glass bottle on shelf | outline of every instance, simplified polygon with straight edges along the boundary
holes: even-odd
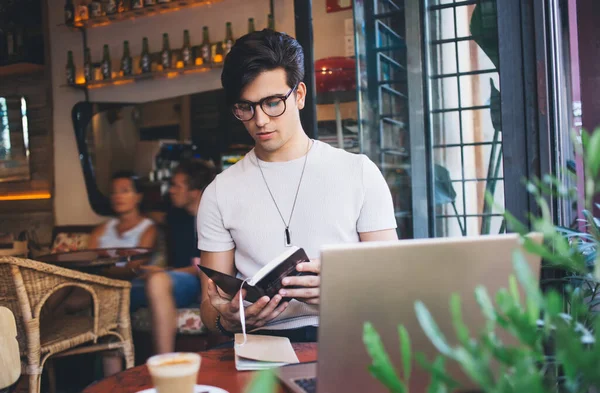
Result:
[[[74,23],[75,15],[75,11],[74,7],[73,0],[66,0],[66,3],[64,7],[64,12],[65,24],[70,25]]]
[[[234,41],[231,22],[226,22],[226,35],[224,43],[224,51],[223,56],[225,57],[230,51],[233,45]]]
[[[169,42],[168,34],[164,32],[163,37],[163,45],[161,53],[161,62],[163,69],[166,69],[171,68],[171,52]]]
[[[112,71],[111,60],[109,51],[109,47],[106,43],[103,47],[103,56],[101,66],[103,80],[107,80],[111,79],[112,75]]]
[[[132,9],[140,9],[144,7],[144,3],[143,0],[131,0],[132,2]]]
[[[123,44],[123,53],[121,61],[121,71],[123,76],[127,76],[132,74],[132,59],[130,55],[129,44],[127,40],[125,40]]]
[[[275,23],[274,18],[272,14],[268,14],[268,29],[275,30]]]
[[[85,48],[84,53],[84,63],[83,67],[85,82],[89,83],[94,80],[93,79],[93,67],[91,57],[91,53],[89,48]]]
[[[9,63],[17,62],[19,55],[17,49],[18,48],[17,41],[17,26],[11,21],[9,21],[6,27],[6,57]]]
[[[73,57],[73,53],[72,51],[68,51],[68,55],[66,67],[66,80],[67,84],[71,85],[75,84],[75,79],[76,71],[74,62]]]
[[[89,15],[91,18],[95,18],[103,16],[102,15],[102,4],[97,0],[92,0],[89,5]]]
[[[117,12],[120,13],[125,12],[130,10],[131,6],[131,0],[118,0],[117,3]]]
[[[118,8],[117,4],[117,0],[106,0],[105,5],[105,13],[108,15],[112,15],[117,13]]]
[[[203,39],[201,47],[201,55],[203,62],[203,64],[207,65],[210,64],[211,60],[211,48],[209,36],[209,29],[206,25],[203,28]]]
[[[20,26],[18,26],[15,30],[15,35],[14,37],[15,41],[15,45],[16,57],[19,61],[23,59],[26,55],[26,49],[24,43],[24,39],[25,31],[24,27]]]
[[[190,35],[188,30],[184,30],[184,35],[183,46],[181,51],[182,55],[182,59],[184,67],[186,67],[190,66],[194,64],[194,62],[191,45],[190,42]]]
[[[77,4],[76,9],[76,20],[81,21],[85,21],[89,19],[89,13],[88,4],[83,1],[81,1]]]
[[[255,31],[254,18],[249,18],[248,21],[248,33],[251,33]]]
[[[141,72],[143,73],[147,73],[151,72],[152,64],[151,58],[149,50],[148,39],[147,37],[144,37],[143,40],[141,57],[140,58],[140,64]]]
[[[214,64],[215,63],[222,63],[224,60],[224,47],[223,42],[220,41],[216,43],[215,48],[215,53],[213,57]]]
[[[15,41],[15,27],[13,22],[9,22],[5,29],[6,51],[6,59],[8,63],[15,61],[16,56]]]

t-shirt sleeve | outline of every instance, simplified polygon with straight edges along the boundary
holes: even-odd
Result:
[[[362,171],[362,179],[364,195],[363,202],[357,224],[357,230],[359,233],[370,232],[389,229],[393,229],[397,227],[391,193],[389,188],[379,168],[366,156],[362,156],[363,160]]]
[[[200,203],[197,216],[198,249],[211,252],[219,252],[231,250],[236,246],[228,229],[225,228],[221,212],[219,208],[217,196],[217,180],[215,179],[204,191]]]

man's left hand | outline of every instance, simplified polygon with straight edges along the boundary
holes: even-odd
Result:
[[[293,276],[287,277],[282,280],[282,282],[285,287],[278,292],[283,297],[290,297],[309,304],[320,304],[320,278],[321,264],[319,259],[312,259],[311,261],[298,264],[296,268],[299,272],[313,273],[317,275]],[[288,288],[290,287],[301,287],[299,288]]]

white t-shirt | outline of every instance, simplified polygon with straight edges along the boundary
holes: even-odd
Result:
[[[377,166],[364,155],[353,154],[315,140],[307,156],[306,167],[289,227],[292,245],[304,248],[309,258],[320,258],[320,247],[327,244],[351,243],[359,241],[359,233],[397,228],[390,190]],[[203,193],[197,216],[198,248],[203,251],[220,252],[235,249],[235,264],[239,277],[250,277],[271,260],[285,251],[285,226],[270,195],[257,164],[257,157],[253,149],[239,162],[219,174]],[[284,162],[259,162],[265,178],[284,219],[288,222],[305,159],[304,157]],[[264,329],[288,329],[318,325],[318,307],[292,300],[286,310],[277,318],[268,324]]]

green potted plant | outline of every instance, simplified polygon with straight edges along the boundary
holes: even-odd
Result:
[[[596,295],[600,287],[600,265],[597,250],[600,239],[599,220],[592,216],[592,198],[600,189],[600,130],[591,135],[582,133],[582,145],[576,145],[585,162],[587,209],[583,211],[587,232],[554,226],[545,197],[547,193],[565,195],[570,192],[550,176],[529,182],[527,186],[539,205],[541,216],[531,218],[532,229],[544,234],[545,242],[541,246],[525,237],[528,229],[508,213],[504,215],[510,229],[521,234],[525,249],[543,257],[546,262],[565,271],[565,277],[558,280],[544,293],[525,263],[522,254],[515,253],[513,263],[515,275],[510,280],[506,288],[496,293],[493,302],[484,287],[477,288],[474,295],[487,321],[485,329],[471,334],[462,320],[460,309],[461,299],[456,295],[451,297],[449,306],[459,345],[449,346],[426,307],[420,302],[415,303],[415,311],[423,330],[440,355],[434,360],[427,359],[421,354],[412,354],[409,337],[405,329],[399,325],[399,337],[403,372],[401,377],[393,366],[374,326],[367,321],[364,326],[364,342],[373,362],[368,371],[391,392],[398,393],[408,392],[412,358],[432,375],[428,392],[448,392],[459,386],[445,371],[446,362],[456,362],[470,379],[485,393],[514,392],[543,393],[553,392],[586,393],[600,387],[600,351],[596,345],[600,340],[600,318],[596,318],[596,307],[600,302]],[[517,339],[518,345],[504,345],[498,338],[498,330],[505,330]],[[519,283],[526,294],[525,299],[519,299]],[[500,373],[494,373],[492,361],[499,363]]]

